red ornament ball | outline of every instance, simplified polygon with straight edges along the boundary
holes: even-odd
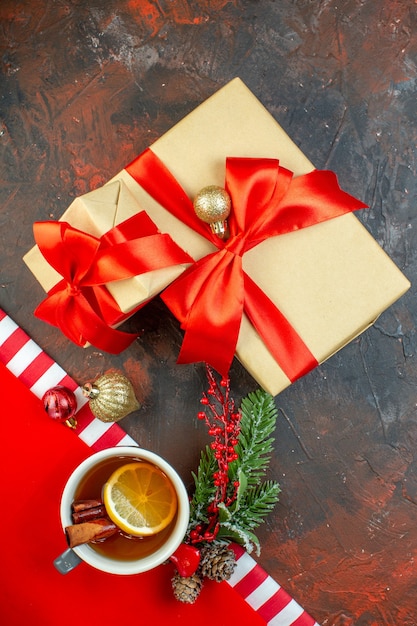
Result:
[[[73,417],[77,409],[77,403],[75,395],[71,390],[63,386],[57,386],[46,391],[42,398],[44,409],[51,418],[59,422],[65,422]]]
[[[188,544],[182,543],[170,558],[170,559],[175,565],[180,576],[185,577],[191,577],[196,571],[200,562],[200,553],[199,549]]]

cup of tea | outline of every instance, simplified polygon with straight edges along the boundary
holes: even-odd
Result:
[[[63,490],[60,509],[61,524],[69,546],[68,550],[58,557],[53,563],[60,573],[67,573],[82,561],[103,572],[122,575],[142,573],[156,567],[169,559],[184,539],[189,521],[189,499],[184,483],[173,467],[165,460],[153,452],[133,446],[121,446],[103,450],[93,454],[82,462],[72,473]]]

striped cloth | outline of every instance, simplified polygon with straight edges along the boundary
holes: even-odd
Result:
[[[125,445],[138,445],[117,423],[103,423],[92,415],[87,398],[85,398],[79,385],[50,357],[0,308],[0,361],[40,399],[48,389],[58,385],[63,385],[73,391],[77,399],[77,425],[75,432],[85,443],[95,451],[114,446]],[[268,626],[319,626],[315,620],[259,566],[253,558],[240,546],[233,544],[237,560],[237,567],[228,582],[262,618]]]

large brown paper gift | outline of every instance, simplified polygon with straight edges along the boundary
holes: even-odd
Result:
[[[314,226],[264,241],[243,256],[243,268],[291,323],[319,362],[323,362],[373,323],[377,317],[409,288],[408,281],[352,213]],[[226,157],[278,158],[282,165],[298,175],[312,171],[314,167],[249,90],[239,79],[235,79],[201,105],[152,145],[151,149],[167,167],[191,199],[206,185],[224,185]],[[235,355],[263,388],[275,395],[289,385],[290,381],[269,352],[244,314]],[[119,175],[158,226],[170,233],[173,239],[196,260],[214,250],[211,244],[175,218],[144,191],[125,170]]]
[[[243,269],[272,301],[295,329],[320,364],[372,324],[376,318],[409,288],[408,281],[353,214],[349,213],[307,228],[265,240],[243,256]],[[151,149],[170,171],[191,199],[206,185],[224,185],[226,157],[274,158],[297,176],[313,171],[314,167],[244,84],[236,78],[216,93],[153,144]],[[167,232],[179,246],[197,260],[215,251],[213,244],[176,218],[153,199],[126,171],[122,170],[103,189],[116,181],[123,182],[137,202],[144,209],[162,232]],[[245,315],[243,316],[235,355],[262,387],[274,396],[291,383]],[[134,306],[138,299],[133,285],[127,294]],[[29,265],[39,278],[39,271],[31,257]]]

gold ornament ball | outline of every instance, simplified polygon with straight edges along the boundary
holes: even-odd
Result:
[[[141,407],[136,398],[133,387],[128,379],[122,373],[112,370],[110,370],[95,380],[93,383],[89,382],[85,383],[82,388],[84,394],[89,400],[89,404],[91,411],[95,417],[104,422],[116,422]]]
[[[231,199],[227,191],[222,187],[215,185],[209,185],[200,190],[194,200],[193,206],[197,217],[206,223],[210,224],[212,231],[220,237],[224,237],[227,228],[227,224],[226,220],[230,213],[231,207]]]

